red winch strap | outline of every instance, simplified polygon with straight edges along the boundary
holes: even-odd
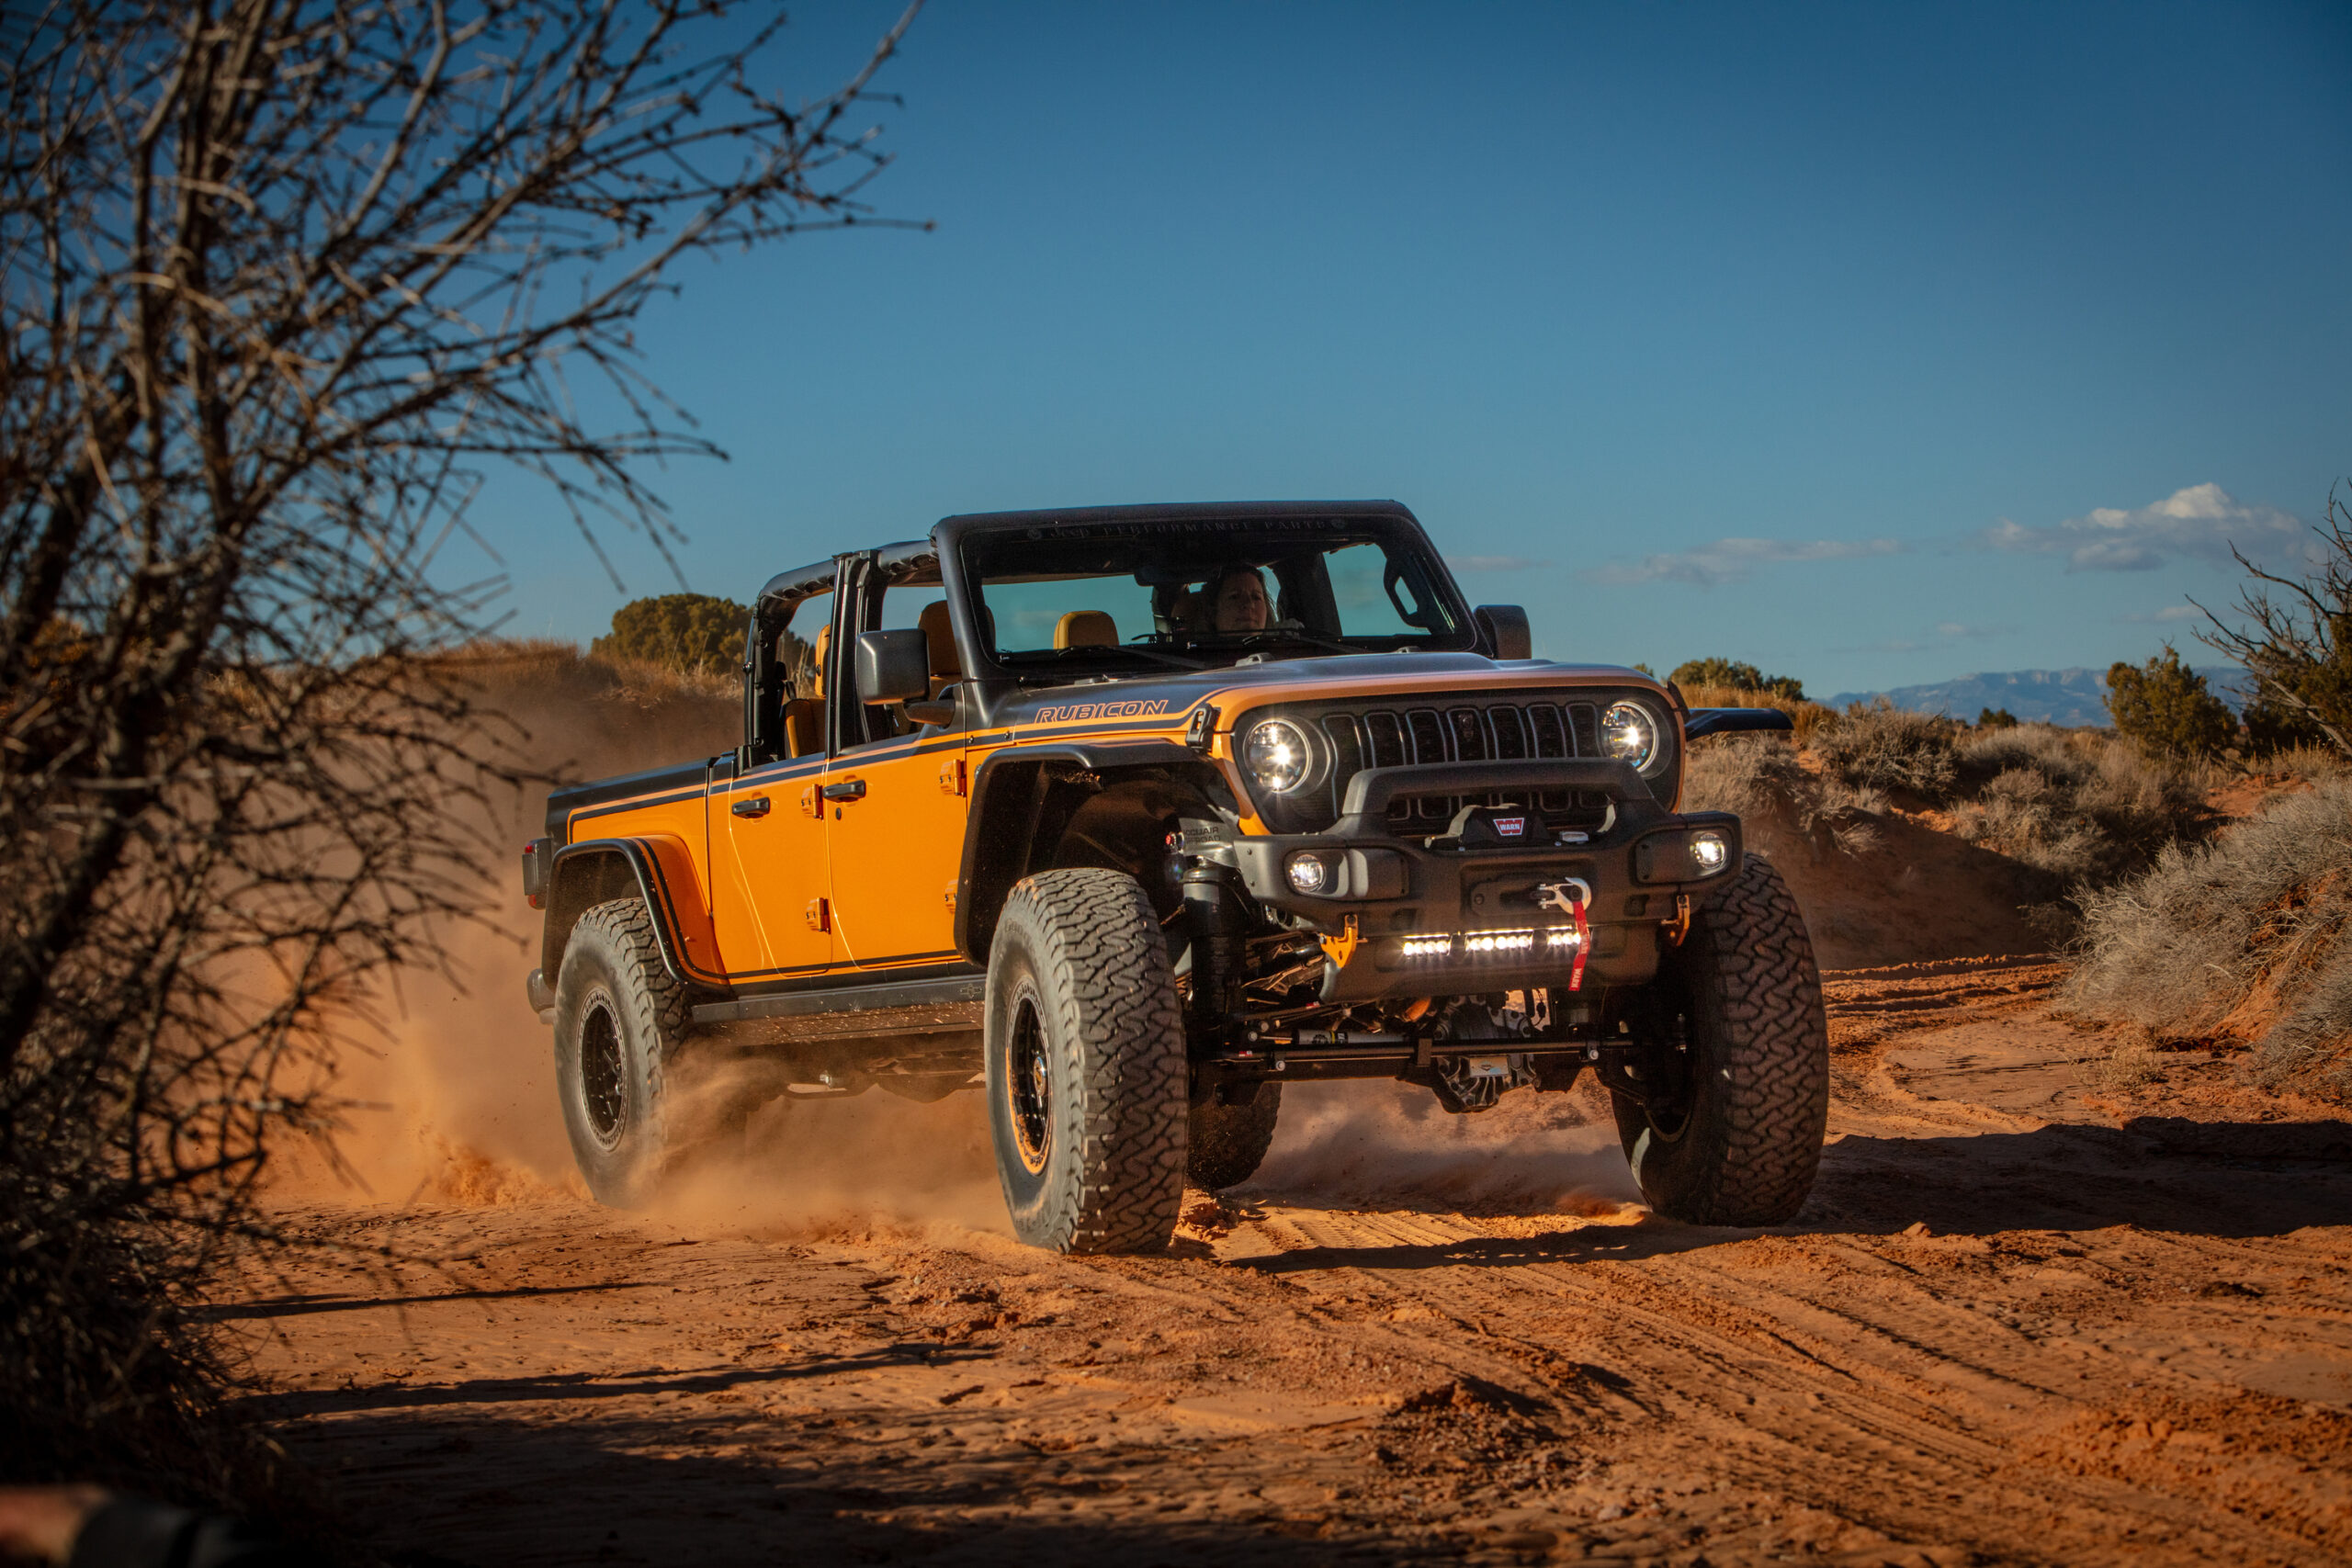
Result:
[[[1569,987],[1572,992],[1580,988],[1586,963],[1589,931],[1586,911],[1587,898],[1577,897],[1573,902],[1572,908],[1576,934],[1576,940]]]

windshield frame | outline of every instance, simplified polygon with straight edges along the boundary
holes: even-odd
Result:
[[[1171,661],[1134,657],[1144,649],[1182,658],[1204,668],[1227,667],[1251,656],[1340,657],[1319,632],[1286,637],[1277,630],[1166,646],[1131,638],[1128,650],[1091,655],[1077,649],[1049,661],[1001,661],[992,639],[983,635],[977,612],[986,600],[977,557],[989,540],[1009,535],[1099,544],[1107,539],[1259,531],[1308,536],[1329,530],[1336,546],[1345,535],[1372,538],[1396,556],[1409,557],[1455,628],[1450,633],[1429,634],[1400,648],[1351,648],[1354,654],[1479,651],[1483,641],[1471,607],[1415,516],[1398,502],[1383,501],[1132,506],[957,516],[942,521],[933,534],[970,673],[978,680],[1031,685],[1069,683],[1080,680],[1150,678],[1172,673]]]

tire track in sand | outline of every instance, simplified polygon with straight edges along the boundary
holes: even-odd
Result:
[[[1353,1193],[1344,1208],[1271,1189],[1237,1254],[1307,1289],[1352,1293],[1459,1325],[1519,1371],[1530,1393],[1548,1388],[1547,1358],[1607,1365],[1626,1385],[1611,1410],[1626,1456],[1702,1446],[1741,1483],[1789,1484],[1804,1502],[1915,1540],[1951,1517],[1917,1499],[1971,1500],[2017,1520],[2064,1521],[2068,1560],[2091,1561],[2098,1542],[2129,1543],[2134,1559],[2290,1561],[2315,1546],[2340,1551],[2346,1540],[2344,1497],[2319,1485],[2269,1511],[2214,1506],[2227,1481],[2175,1493],[2129,1483],[2088,1466],[2019,1461],[2043,1437],[2152,1383],[2127,1348],[2131,1318],[2234,1270],[2342,1269],[2344,1231],[2225,1237],[2118,1227],[2015,1235],[1997,1229],[1997,1199],[1976,1234],[1838,1233],[1807,1212],[1797,1224],[1763,1232],[1702,1232],[1646,1219],[1634,1225],[1575,1224],[1530,1236],[1522,1220],[1370,1209]],[[1838,1143],[1853,1134],[1871,1146],[1850,1175],[1863,1185],[1892,1133],[1913,1144],[2039,1136],[2052,1123],[1996,1108],[1916,1097],[1883,1067],[1891,1043],[1932,1044],[1959,1021],[2029,1037],[2053,1061],[2075,1049],[2043,1010],[2059,967],[2032,957],[1825,976],[1845,1078],[1868,1085],[1835,1106],[1824,1185],[1835,1196],[1844,1179]],[[2072,1151],[2097,1186],[2132,1189],[2199,1172],[2148,1173],[2145,1139]],[[1978,1522],[1966,1537],[2038,1559],[2057,1540],[2032,1529],[2003,1541]],[[2308,1314],[2312,1327],[2331,1331],[2348,1321],[2341,1294]],[[2080,1333],[2084,1313],[2111,1320],[2104,1336]]]
[[[314,1211],[300,1221],[323,1239],[472,1259],[426,1269],[311,1256],[259,1280],[243,1313],[276,1392],[254,1406],[396,1545],[472,1563],[872,1561],[1003,1564],[1114,1558],[1204,1564],[1363,1561],[1926,1564],[2352,1562],[2352,1188],[2341,1121],[2226,1115],[2210,1095],[2124,1106],[2078,1082],[2079,1039],[2042,1011],[2048,964],[2006,960],[1826,975],[1836,1042],[1832,1136],[1816,1194],[1795,1224],[1765,1231],[1692,1229],[1651,1219],[1631,1196],[1605,1108],[1589,1098],[1515,1095],[1484,1118],[1452,1120],[1373,1085],[1295,1098],[1261,1185],[1189,1202],[1178,1246],[1163,1258],[1056,1258],[953,1224],[619,1216],[552,1195],[503,1208]],[[953,1105],[936,1109],[939,1150],[956,1147]]]

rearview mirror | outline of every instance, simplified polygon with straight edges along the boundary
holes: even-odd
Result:
[[[930,668],[928,638],[921,627],[864,632],[858,638],[854,651],[854,686],[861,704],[880,705],[926,699],[930,692]]]
[[[1501,660],[1532,659],[1532,633],[1529,619],[1523,608],[1516,605],[1481,605],[1474,612],[1483,638],[1493,650],[1492,657]]]

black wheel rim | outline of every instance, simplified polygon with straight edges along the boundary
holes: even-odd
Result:
[[[1006,1060],[1005,1080],[1010,1122],[1016,1148],[1024,1168],[1034,1176],[1044,1173],[1051,1146],[1051,1089],[1045,1034],[1034,996],[1024,991],[1016,1000]]]
[[[609,1148],[617,1143],[628,1119],[623,1054],[617,1025],[608,1003],[601,996],[589,1003],[582,1028],[580,1056],[582,1098],[589,1127],[601,1145]]]
[[[1651,1099],[1645,1111],[1653,1132],[1663,1143],[1678,1142],[1688,1129],[1695,1093],[1697,1043],[1693,1038],[1688,1010],[1679,1010],[1668,1014],[1666,1038],[1647,1056],[1646,1070],[1652,1081]]]

